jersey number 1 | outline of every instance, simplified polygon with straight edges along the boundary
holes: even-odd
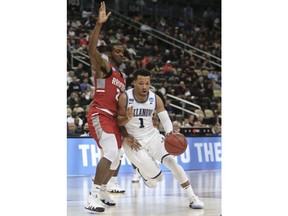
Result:
[[[144,128],[144,123],[143,118],[139,118],[140,122],[140,127],[138,128]]]

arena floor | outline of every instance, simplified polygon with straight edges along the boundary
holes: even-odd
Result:
[[[159,184],[157,188],[153,189],[147,188],[141,180],[139,183],[132,183],[131,180],[134,175],[130,173],[124,174],[120,173],[118,179],[119,184],[127,191],[123,194],[111,194],[113,199],[117,204],[113,207],[108,207],[107,205],[105,212],[101,213],[88,212],[84,207],[92,183],[91,180],[91,176],[75,176],[67,177],[67,216],[79,216],[95,214],[99,215],[132,216],[177,216],[181,215],[190,216],[221,216],[221,170],[202,170],[200,171],[186,171],[191,181],[195,194],[198,195],[205,205],[204,209],[193,209],[189,208],[189,202],[184,192],[170,172],[164,172],[165,177],[164,181]]]

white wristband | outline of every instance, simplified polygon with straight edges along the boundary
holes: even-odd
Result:
[[[173,126],[170,118],[167,111],[165,111],[167,110],[163,111],[157,114],[163,127],[166,134],[171,132],[173,130]]]

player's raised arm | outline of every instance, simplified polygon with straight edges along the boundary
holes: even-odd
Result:
[[[99,35],[101,30],[102,24],[106,22],[111,13],[106,14],[106,9],[105,2],[101,2],[100,5],[98,17],[95,27],[92,32],[90,36],[88,48],[88,52],[92,66],[92,68],[95,72],[95,76],[98,78],[103,78],[104,74],[109,72],[110,71],[110,67],[107,61],[104,60],[99,52],[98,53],[97,46]]]

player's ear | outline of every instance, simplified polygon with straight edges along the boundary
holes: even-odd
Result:
[[[105,53],[110,59],[112,55],[112,52],[110,51],[106,51]]]

